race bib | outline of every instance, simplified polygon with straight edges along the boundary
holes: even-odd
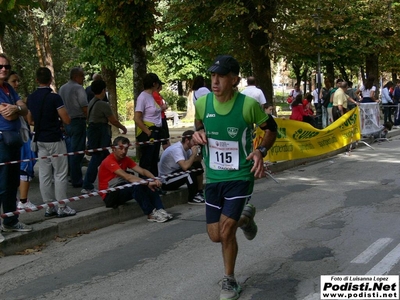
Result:
[[[209,164],[211,169],[218,170],[239,170],[239,143],[236,141],[223,141],[210,138],[208,139],[209,149]]]

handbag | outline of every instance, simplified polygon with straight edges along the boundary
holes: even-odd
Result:
[[[35,122],[34,127],[34,131],[35,133],[32,139],[31,146],[30,144],[31,151],[36,152],[38,151],[37,138],[39,131],[40,125],[40,121],[42,117],[43,110],[44,104],[46,97],[52,92],[50,91],[47,93],[46,93],[42,100],[41,105],[39,116],[38,120]]]
[[[2,131],[1,133],[4,143],[9,146],[16,147],[20,147],[23,145],[23,141],[19,131],[13,131],[9,130],[7,131]]]

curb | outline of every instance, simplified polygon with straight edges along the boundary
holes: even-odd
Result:
[[[31,232],[2,233],[6,239],[4,242],[0,243],[0,257],[3,255],[12,255],[16,253],[45,243],[58,237],[62,237],[85,233],[115,224],[121,222],[144,216],[142,211],[133,199],[115,209],[107,208],[104,206],[80,212],[75,216],[64,218],[52,218],[40,223],[35,223]],[[177,205],[186,204],[188,193],[186,187],[175,191],[169,192],[161,198],[166,209]]]

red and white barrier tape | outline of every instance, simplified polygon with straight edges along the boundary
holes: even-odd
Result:
[[[35,160],[54,158],[66,156],[71,156],[81,154],[85,154],[89,153],[100,152],[106,150],[111,150],[117,146],[110,146],[108,147],[104,147],[92,149],[65,153],[61,154],[57,154],[46,156],[34,158],[25,159],[0,163],[0,166],[12,164],[15,164],[23,162],[27,162]],[[126,147],[134,146],[135,147],[138,145],[152,144],[158,142],[166,141],[172,139],[178,139],[184,137],[182,136],[178,136],[176,137],[172,137],[164,139],[154,140],[144,142],[130,143],[128,146],[124,145]],[[190,135],[187,136],[190,137]]]
[[[10,217],[24,213],[37,211],[38,210],[44,209],[48,207],[53,207],[59,204],[64,204],[77,201],[95,196],[100,196],[118,190],[120,190],[136,185],[144,184],[148,182],[154,181],[154,179],[149,179],[145,180],[142,180],[138,182],[123,184],[125,185],[118,186],[104,190],[100,190],[100,191],[73,197],[56,201],[51,202],[36,206],[37,210],[27,209],[23,209],[12,212],[4,213],[0,215],[1,218],[5,218]],[[185,171],[178,172],[159,177],[155,177],[155,179],[167,178],[174,177],[184,174],[188,174],[192,172],[203,170],[202,168],[195,168],[197,169],[192,169]]]

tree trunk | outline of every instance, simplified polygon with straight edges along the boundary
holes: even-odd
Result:
[[[183,96],[184,92],[183,93],[183,88],[182,81],[178,81],[177,84],[178,90],[178,94],[179,96]]]
[[[55,92],[57,92],[56,82],[55,77],[54,66],[52,56],[52,51],[50,43],[50,39],[48,31],[48,25],[44,25],[41,27],[43,31],[43,45],[45,52],[44,50],[45,66],[50,69],[52,76],[53,74],[52,82],[50,86],[53,90]]]
[[[377,86],[379,86],[379,73],[378,56],[374,53],[375,54],[370,54],[366,56],[366,73],[368,77],[373,76],[375,79],[374,84]]]
[[[103,66],[102,67],[102,75],[105,82],[106,82],[108,94],[108,98],[110,105],[111,108],[116,118],[119,119],[118,112],[118,107],[116,83],[117,71],[115,70],[109,69]],[[119,129],[114,126],[112,126],[112,136],[116,137],[117,136],[119,135]]]
[[[35,47],[40,66],[44,66],[45,65],[44,60],[44,55],[43,55],[41,46],[39,40],[38,33],[36,29],[35,22],[35,20],[31,9],[28,9],[27,11],[29,24],[34,40]]]
[[[134,110],[136,106],[136,101],[139,95],[143,90],[143,79],[147,72],[147,68],[146,45],[146,37],[147,36],[143,35],[132,43],[133,63],[133,81],[134,89],[133,87],[134,93]],[[137,160],[141,158],[140,147],[136,147]],[[135,137],[137,133],[137,126],[135,126]],[[135,141],[130,141],[133,142]]]
[[[3,46],[4,44],[4,37],[5,33],[6,25],[4,22],[0,22],[0,51],[1,53],[5,52],[5,50]]]
[[[326,64],[326,77],[330,83],[332,87],[334,87],[336,86],[335,81],[334,69],[334,65],[332,61],[327,61]]]
[[[252,63],[253,74],[257,81],[266,98],[268,103],[273,104],[273,95],[272,76],[270,56],[270,44],[269,28],[272,21],[276,16],[276,11],[277,1],[263,1],[264,5],[262,10],[258,9],[261,8],[251,1],[247,1],[246,4],[248,11],[247,17],[243,19],[242,31],[249,47],[250,57],[251,65]],[[250,30],[250,28],[254,28],[254,24],[257,24],[259,29]]]
[[[193,91],[190,91],[187,98],[187,110],[186,114],[184,118],[185,120],[192,121],[194,122],[195,114],[195,107],[193,101]]]

